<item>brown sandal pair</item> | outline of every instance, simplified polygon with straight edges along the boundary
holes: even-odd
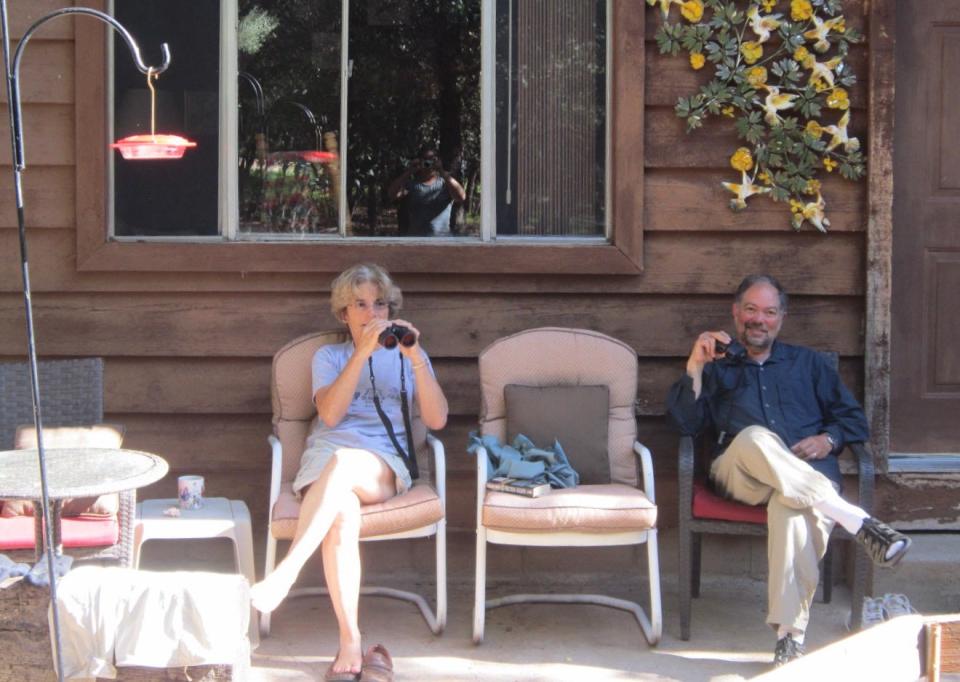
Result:
[[[389,653],[381,643],[369,648],[362,660],[362,669],[360,673],[353,673],[348,671],[334,672],[332,668],[333,662],[324,675],[324,682],[393,682],[394,678],[393,673],[392,659]]]

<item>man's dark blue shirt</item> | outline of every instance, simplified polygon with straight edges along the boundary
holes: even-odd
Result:
[[[843,383],[827,357],[811,349],[775,341],[768,359],[761,365],[746,358],[744,347],[736,342],[731,344],[725,357],[704,366],[700,398],[694,398],[692,379],[686,374],[671,387],[666,405],[669,413],[684,435],[695,436],[710,428],[723,441],[718,443],[717,455],[741,429],[753,425],[764,426],[779,435],[789,448],[806,437],[828,432],[837,445],[829,457],[808,462],[816,469],[838,484],[842,480],[836,456],[848,442],[866,442],[869,436],[868,424],[863,410]]]

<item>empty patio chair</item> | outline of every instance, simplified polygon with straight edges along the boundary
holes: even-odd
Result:
[[[507,442],[521,433],[545,448],[558,440],[582,479],[577,487],[556,489],[536,498],[486,490],[488,462],[485,447],[477,451],[477,505],[476,572],[473,637],[475,644],[483,641],[486,610],[520,602],[589,603],[626,610],[635,616],[648,643],[654,646],[661,638],[662,624],[654,482],[651,452],[636,440],[637,430],[634,408],[639,368],[635,351],[622,342],[591,330],[540,328],[521,332],[494,342],[479,354],[482,401],[480,424],[482,434]],[[646,545],[649,612],[635,602],[594,594],[522,594],[486,599],[486,556],[488,543],[535,547],[585,547]],[[640,574],[623,579],[641,579]]]
[[[271,382],[271,391],[273,410],[273,434],[269,437],[272,453],[269,511],[264,577],[273,571],[277,561],[277,541],[293,539],[296,530],[300,504],[293,491],[293,484],[311,427],[317,415],[312,393],[311,361],[317,349],[326,344],[341,343],[348,338],[345,330],[310,333],[286,344],[274,355]],[[433,537],[435,541],[436,563],[436,611],[432,611],[425,598],[419,594],[389,587],[363,586],[360,594],[384,596],[409,601],[417,605],[432,632],[438,635],[445,627],[447,606],[446,583],[445,457],[442,443],[428,434],[414,411],[413,432],[421,476],[409,490],[382,503],[361,507],[361,541],[375,541]],[[295,587],[288,596],[326,594],[326,587]],[[270,634],[271,613],[260,615],[260,630],[263,637]],[[428,450],[432,457],[431,463],[426,455]]]

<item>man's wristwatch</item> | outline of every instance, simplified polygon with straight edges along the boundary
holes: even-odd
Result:
[[[835,440],[829,433],[824,433],[825,436],[830,446],[832,452],[837,449],[837,444]]]

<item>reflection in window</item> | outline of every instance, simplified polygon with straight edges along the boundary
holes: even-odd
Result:
[[[239,230],[243,233],[286,233],[304,235],[339,234],[340,164],[339,151],[341,10],[340,0],[260,2],[241,0],[238,5],[238,178]]]
[[[174,66],[158,80],[158,127],[181,133],[199,143],[181,162],[140,164],[114,161],[114,234],[120,236],[218,236],[226,238],[423,237],[604,237],[607,229],[607,29],[609,0],[113,0],[113,12],[145,45],[147,62],[160,60],[148,50],[163,41],[170,42]],[[144,78],[122,58],[113,70],[116,136],[145,132],[149,119]],[[495,160],[486,182],[491,210],[481,223],[481,148]],[[481,94],[494,100],[493,128],[481,142]],[[485,41],[493,58],[488,89],[481,93],[481,44]],[[481,7],[495,16],[495,31],[481,36]],[[236,62],[221,63],[221,47],[236,41]],[[421,164],[432,151],[431,174]]]
[[[148,65],[161,63],[158,45],[168,42],[172,56],[171,68],[155,82],[157,92],[156,131],[176,133],[199,143],[181,159],[158,161],[125,161],[114,151],[114,234],[120,236],[214,236],[218,235],[219,91],[219,34],[210,29],[219,25],[220,3],[216,0],[166,0],[162,3],[137,0],[116,0],[113,15],[136,36]],[[150,97],[145,78],[128,57],[128,49],[119,34],[110,31],[116,56],[114,74],[115,138],[150,133]]]
[[[342,15],[341,0],[284,1],[240,0],[238,44],[240,77],[239,182],[241,231],[258,233],[341,234],[357,236],[424,236],[430,233],[411,227],[410,216],[417,213],[414,194],[406,193],[398,202],[387,192],[392,182],[416,161],[423,147],[436,148],[441,165],[469,194],[448,211],[449,223],[439,234],[466,235],[479,233],[479,102],[480,0],[371,0],[349,3],[349,68],[345,147],[340,143]],[[344,198],[343,226],[338,223]]]

